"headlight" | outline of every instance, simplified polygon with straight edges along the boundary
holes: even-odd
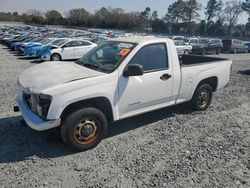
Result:
[[[37,107],[37,111],[38,115],[44,119],[46,119],[47,115],[52,99],[53,98],[49,95],[41,94],[39,95],[38,96]]]

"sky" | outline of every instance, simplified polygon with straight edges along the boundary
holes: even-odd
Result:
[[[56,9],[63,14],[70,9],[75,8],[84,8],[88,11],[92,13],[96,10],[102,7],[106,7],[110,6],[114,8],[118,7],[123,9],[127,11],[143,11],[147,6],[151,8],[152,11],[157,10],[160,18],[166,14],[169,5],[177,0],[0,0],[0,11],[9,12],[18,11],[16,12],[22,13],[30,9],[35,9],[45,11],[52,9]],[[239,23],[245,23],[247,20],[247,15],[243,14],[239,19]],[[207,5],[207,0],[198,0],[203,6],[203,7]],[[202,18],[204,18],[204,14],[201,12]],[[224,3],[230,0],[223,0]]]

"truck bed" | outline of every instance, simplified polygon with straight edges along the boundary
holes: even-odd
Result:
[[[224,61],[228,59],[213,57],[208,56],[192,55],[183,55],[181,61],[180,59],[180,64],[183,65],[187,65],[198,64],[212,62]]]
[[[226,85],[229,81],[230,76],[230,72],[232,61],[227,59],[213,57],[205,56],[189,55],[185,55],[180,63],[181,65],[181,81],[178,99],[177,102],[189,101],[192,97],[195,90],[200,81],[209,78],[213,77],[216,81],[217,82],[216,89],[220,89],[226,86]]]

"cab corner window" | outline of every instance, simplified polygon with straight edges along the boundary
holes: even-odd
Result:
[[[138,64],[142,65],[145,73],[159,70],[166,69],[168,68],[168,62],[166,45],[162,43],[158,44],[156,44],[148,45],[139,50],[135,56],[134,56],[130,62],[130,64]]]

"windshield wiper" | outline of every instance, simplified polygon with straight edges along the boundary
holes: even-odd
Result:
[[[91,68],[97,69],[101,68],[97,65],[88,63],[86,63],[82,64],[82,65],[88,68]]]

